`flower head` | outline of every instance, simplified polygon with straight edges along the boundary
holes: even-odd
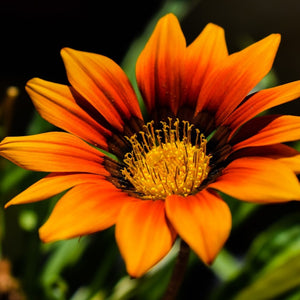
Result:
[[[273,34],[234,54],[228,55],[223,29],[213,24],[208,24],[192,44],[187,46],[178,21],[174,15],[168,14],[159,21],[152,35],[138,59],[136,66],[136,78],[147,112],[147,118],[142,115],[135,92],[122,69],[110,59],[100,55],[63,48],[62,53],[70,86],[49,82],[36,78],[28,81],[27,90],[41,116],[66,132],[51,132],[22,137],[7,137],[0,143],[0,154],[20,166],[30,170],[50,173],[10,201],[7,205],[39,201],[68,190],[58,202],[48,220],[40,229],[40,238],[46,242],[80,236],[105,229],[115,224],[116,239],[130,276],[141,276],[168,253],[178,234],[207,265],[212,262],[228,238],[231,227],[231,214],[219,191],[244,201],[263,203],[300,200],[300,186],[295,173],[300,170],[300,155],[295,149],[281,143],[297,140],[300,135],[300,118],[296,116],[267,115],[255,117],[264,110],[297,98],[300,94],[300,81],[252,93],[250,92],[270,70],[280,41],[279,34]]]

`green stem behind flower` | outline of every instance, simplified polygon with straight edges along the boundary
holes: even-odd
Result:
[[[180,248],[178,256],[176,260],[172,275],[165,293],[162,299],[165,300],[171,300],[175,299],[175,298],[184,278],[184,276],[186,268],[189,258],[190,249],[188,245],[182,240],[181,241]]]

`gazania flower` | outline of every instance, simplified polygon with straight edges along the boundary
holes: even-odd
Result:
[[[10,201],[6,206],[39,201],[68,190],[58,202],[48,220],[40,229],[40,238],[46,242],[76,237],[106,229],[115,224],[116,240],[130,275],[136,277],[143,275],[169,252],[177,236],[181,237],[205,263],[210,264],[223,246],[229,235],[231,227],[231,215],[228,207],[219,194],[221,192],[244,201],[260,203],[281,202],[300,199],[300,187],[295,173],[300,170],[300,154],[292,148],[281,143],[297,140],[300,135],[300,118],[296,116],[266,115],[254,117],[264,110],[297,98],[300,94],[300,81],[294,82],[253,93],[250,92],[270,70],[280,41],[279,34],[273,34],[234,54],[228,55],[223,29],[213,24],[208,24],[194,42],[187,46],[178,21],[171,13],[160,19],[152,35],[138,59],[136,66],[136,78],[147,112],[147,117],[142,115],[135,92],[125,74],[118,65],[108,58],[100,55],[63,48],[62,53],[70,86],[49,82],[36,78],[28,81],[27,90],[41,116],[66,132],[57,131],[22,137],[6,137],[0,145],[1,155],[23,168],[50,173]]]

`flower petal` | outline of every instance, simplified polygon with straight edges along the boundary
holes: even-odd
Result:
[[[292,116],[286,115],[280,116],[268,115],[266,116],[258,117],[247,122],[240,130],[236,136],[232,139],[233,147],[233,151],[246,147],[261,146],[291,141],[299,140],[300,134],[300,116]]]
[[[166,203],[166,210],[168,218],[175,229],[181,237],[195,252],[206,264],[211,264],[216,256],[223,246],[229,235],[231,228],[231,213],[226,203],[215,193],[208,192],[206,189],[196,194],[186,197],[175,195],[167,196]]]
[[[124,123],[124,119],[129,119],[133,116],[143,119],[142,117],[137,98],[131,85],[126,75],[120,67],[109,58],[97,54],[74,50],[69,48],[64,48],[61,53],[62,57],[64,61],[69,81],[76,91],[83,97],[89,101],[112,126],[122,131]]]
[[[288,157],[284,157],[278,158],[279,161],[287,166],[294,172],[297,174],[300,174],[300,154],[297,150],[298,154],[292,155]]]
[[[7,203],[5,207],[12,205],[31,203],[43,200],[49,198],[62,192],[70,188],[79,184],[86,183],[94,182],[99,184],[103,184],[103,176],[98,175],[94,174],[82,173],[51,173],[45,177],[35,183],[19,194]]]
[[[41,134],[19,137],[6,137],[0,144],[0,155],[11,161],[15,164],[23,168],[35,171],[50,172],[87,172],[102,175],[109,175],[102,165],[104,155],[99,151],[93,148],[78,138],[70,134],[62,132],[50,132]]]
[[[151,114],[155,107],[169,107],[175,114],[177,111],[180,99],[180,74],[183,62],[184,54],[186,45],[184,36],[181,30],[180,25],[176,17],[172,14],[169,14],[159,20],[152,35],[138,58],[136,66],[136,74],[137,82],[148,110]]]
[[[293,200],[300,200],[300,185],[297,178],[291,169],[284,164],[274,159],[258,157],[244,157],[233,161],[224,169],[223,173],[215,182],[210,184],[209,187],[219,190],[233,197],[246,201],[260,203],[268,203],[283,202]]]
[[[265,75],[270,71],[280,40],[280,34],[273,34],[238,52],[233,54],[224,60],[223,64],[210,75],[205,82],[199,96],[198,103],[196,110],[195,115],[201,110],[204,110],[216,113],[216,125],[221,124],[226,118],[240,103]]]
[[[123,207],[116,224],[116,239],[127,268],[128,273],[134,277],[140,277],[159,261],[168,253],[172,246],[175,238],[175,234],[168,223],[165,216],[165,206],[163,201],[159,200],[154,201],[149,200],[140,201],[128,204]]]
[[[204,28],[204,29],[199,36],[195,39],[193,43],[188,46],[186,50],[185,61],[184,67],[182,73],[183,94],[182,98],[184,99],[182,104],[186,104],[192,107],[196,105],[195,99],[197,99],[203,84],[204,79],[208,76],[216,66],[219,66],[228,55],[228,53],[223,28],[211,23]]]
[[[96,183],[86,183],[76,186],[64,195],[58,202],[54,208],[49,218],[46,222],[40,229],[40,237],[44,242],[48,242],[76,237],[96,232],[110,227],[115,224],[120,211],[124,204],[135,200],[135,199],[120,191],[112,184],[106,180],[102,180],[102,182]]]
[[[294,172],[298,174],[300,173],[300,152],[289,146],[282,144],[274,144],[276,145],[261,146],[255,147],[243,148],[231,154],[229,158],[230,160],[240,158],[242,157],[257,156],[265,157],[275,159],[283,163],[287,166]]]
[[[247,121],[263,111],[273,107],[290,101],[300,97],[300,81],[295,81],[297,82],[293,82],[279,86],[263,90],[260,91],[254,94],[243,104],[234,111],[225,121],[222,125],[228,126],[234,131]]]
[[[76,103],[76,99],[74,97],[75,92],[71,87],[46,81],[38,78],[34,78],[27,83],[26,89],[32,100],[37,110],[43,118],[54,125],[74,134],[87,141],[104,149],[107,149],[107,145],[105,136],[111,135],[111,133],[97,122],[90,116]]]

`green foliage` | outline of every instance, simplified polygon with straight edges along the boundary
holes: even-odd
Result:
[[[223,299],[227,297],[231,299],[276,299],[276,297],[282,297],[288,293],[298,292],[297,289],[299,287],[300,257],[300,214],[291,214],[284,217],[258,235],[254,240],[239,269],[228,280],[223,282],[215,293],[215,299]]]

